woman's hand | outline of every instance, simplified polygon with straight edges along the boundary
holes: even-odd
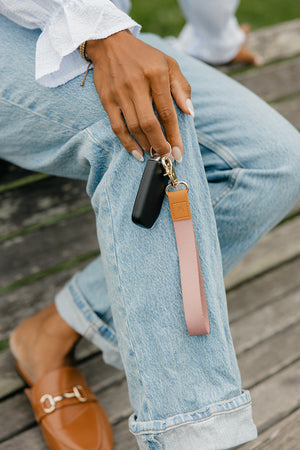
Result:
[[[190,98],[191,91],[190,86],[182,74],[176,61],[172,58],[134,37],[129,31],[125,30],[112,35],[104,39],[87,41],[86,52],[94,65],[94,83],[102,103],[109,117],[113,130],[125,148],[139,160],[143,161],[143,153],[139,145],[148,153],[151,145],[158,154],[169,153],[171,144],[173,156],[177,161],[181,161],[183,146],[172,96],[182,111],[193,116],[193,108]],[[152,101],[156,105],[159,121],[154,113]],[[160,126],[164,128],[165,136]]]

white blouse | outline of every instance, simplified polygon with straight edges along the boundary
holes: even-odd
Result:
[[[126,14],[129,10],[130,6],[129,0],[18,0],[0,0],[0,13],[22,26],[32,29],[38,28],[42,30],[36,45],[36,80],[41,84],[48,87],[55,87],[64,83],[85,72],[88,63],[81,58],[78,47],[82,42],[91,39],[100,39],[125,29],[129,29],[136,36],[142,27]]]

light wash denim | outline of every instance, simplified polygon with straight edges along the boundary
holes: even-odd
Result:
[[[139,162],[126,152],[111,129],[108,117],[102,107],[94,87],[90,70],[84,89],[80,86],[81,76],[56,89],[43,88],[34,81],[34,44],[40,32],[23,29],[0,16],[1,103],[0,116],[0,157],[28,169],[62,176],[87,180],[87,188],[95,213],[101,256],[80,273],[76,274],[57,296],[56,305],[61,315],[69,324],[103,350],[104,361],[126,371],[131,403],[134,411],[129,420],[130,432],[135,433],[140,449],[191,450],[227,449],[255,438],[256,428],[252,420],[250,394],[241,388],[241,381],[229,328],[223,274],[228,272],[264,234],[284,217],[300,197],[300,144],[298,132],[284,119],[261,100],[234,81],[210,67],[171,48],[167,41],[149,33],[141,36],[144,41],[174,56],[192,87],[192,99],[196,113],[195,120],[176,109],[184,145],[183,163],[176,165],[177,176],[190,184],[189,197],[207,297],[211,330],[208,336],[189,336],[186,328],[181,294],[178,261],[173,226],[167,201],[164,201],[160,215],[152,229],[142,229],[131,222],[131,211],[145,164]]]

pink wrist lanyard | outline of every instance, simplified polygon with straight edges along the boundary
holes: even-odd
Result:
[[[206,298],[199,257],[189,203],[188,196],[188,186],[183,182],[178,182],[173,168],[171,164],[164,167],[172,183],[167,186],[166,191],[168,197],[175,234],[179,260],[181,284],[185,319],[189,335],[192,336],[209,334],[209,322]],[[176,187],[180,184],[184,184],[187,189],[169,191],[170,186]]]

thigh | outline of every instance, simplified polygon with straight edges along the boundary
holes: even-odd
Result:
[[[141,34],[141,40],[173,56],[179,63],[182,70],[192,87],[192,99],[195,109],[195,126],[218,225],[222,254],[232,240],[231,221],[224,222],[218,210],[227,199],[225,206],[228,211],[236,206],[228,195],[237,185],[237,181],[243,181],[249,170],[264,170],[269,172],[264,174],[269,181],[265,186],[263,178],[256,186],[264,187],[267,198],[274,183],[274,171],[281,167],[281,172],[288,173],[280,187],[280,193],[288,194],[291,190],[290,186],[298,184],[299,150],[299,135],[296,130],[265,103],[238,83],[207,65],[174,49],[167,40],[151,34]],[[112,133],[108,117],[102,106],[93,83],[92,71],[89,72],[85,86],[80,86],[81,77],[77,77],[62,86],[52,89],[41,86],[34,80],[35,47],[40,31],[24,29],[0,15],[0,57],[1,67],[0,102],[0,157],[29,169],[66,176],[87,179],[90,170],[89,163],[78,157],[78,135],[85,134],[93,141],[93,129],[102,143],[102,150],[110,150],[113,145]],[[246,203],[249,183],[242,189],[238,189],[239,199]],[[288,201],[285,208],[280,208],[280,216],[286,211],[294,201],[296,193]],[[252,189],[256,196],[257,201],[258,189]],[[235,220],[239,221],[241,217],[236,214]],[[244,210],[252,214],[252,209]],[[236,207],[241,207],[238,201]]]
[[[295,128],[261,99],[234,80],[202,62],[187,56],[171,48],[167,39],[163,40],[153,35],[141,37],[178,60],[183,73],[191,85],[195,116],[194,122],[215,215],[222,255],[224,273],[228,272],[262,236],[282,219],[300,198],[300,136]]]
[[[0,14],[0,62],[2,67],[0,77],[0,157],[28,169],[64,176],[69,176],[74,178],[87,179],[89,171],[89,165],[78,161],[78,151],[77,138],[80,133],[87,133],[90,126],[98,122],[100,127],[111,132],[109,120],[102,106],[93,84],[92,71],[89,71],[88,77],[84,87],[79,86],[83,77],[77,77],[64,85],[54,88],[47,88],[40,85],[35,81],[35,48],[37,40],[40,34],[40,30],[29,30],[19,26]],[[63,150],[65,143],[69,143],[68,150]]]

